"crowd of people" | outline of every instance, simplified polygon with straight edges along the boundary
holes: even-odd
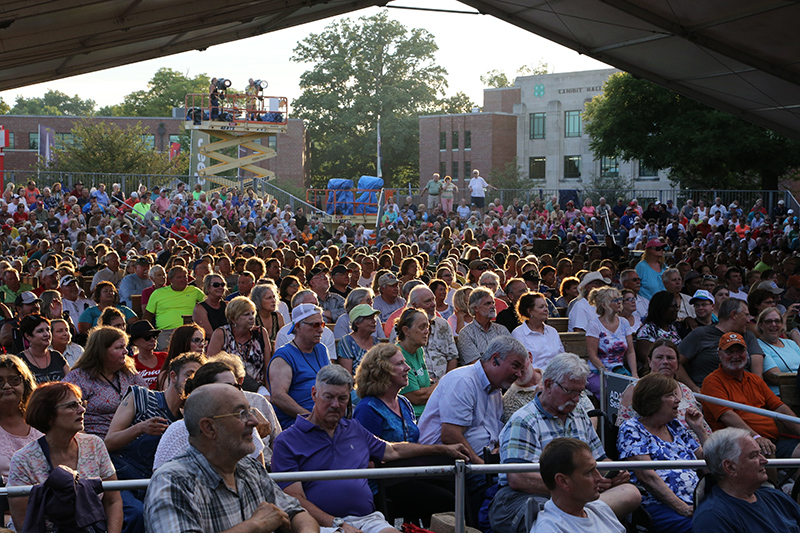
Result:
[[[650,203],[644,210],[635,199],[562,208],[556,199],[484,203],[487,182],[474,171],[470,200],[453,210],[454,184],[437,176],[424,189],[426,204],[389,202],[376,231],[344,221],[333,229],[314,214],[258,198],[254,191],[140,188],[127,197],[117,184],[106,188],[9,186],[0,202],[0,216],[4,216],[0,292],[0,472],[9,485],[37,485],[31,496],[8,499],[9,513],[18,532],[35,522],[51,531],[59,525],[49,501],[51,484],[79,479],[81,489],[102,494],[82,500],[81,525],[112,531],[223,531],[242,524],[255,531],[339,529],[344,533],[388,533],[396,519],[429,525],[433,514],[454,510],[453,481],[418,479],[368,483],[365,479],[274,483],[266,473],[353,469],[400,464],[444,464],[457,459],[543,464],[541,471],[466,478],[468,523],[502,533],[561,531],[622,531],[641,508],[650,516],[650,531],[768,531],[799,530],[800,508],[790,475],[777,490],[760,487],[764,481],[778,482],[778,472],[764,468],[764,457],[800,457],[800,425],[697,399],[698,393],[794,417],[780,397],[781,373],[796,373],[800,364],[800,263],[800,226],[781,200],[769,214],[760,199],[748,212],[738,205]],[[617,441],[601,442],[589,412],[598,405],[603,373],[629,375],[632,383],[620,398]],[[613,457],[637,461],[706,458],[713,479],[699,502],[696,471],[664,469],[598,474],[598,463]],[[101,491],[89,480],[151,479],[148,490]],[[585,340],[585,354],[566,353],[557,321]],[[534,254],[536,242],[545,239],[552,249]]]

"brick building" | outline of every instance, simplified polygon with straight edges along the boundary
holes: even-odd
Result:
[[[9,147],[4,150],[7,179],[13,179],[13,171],[23,171],[34,170],[39,157],[39,125],[55,131],[55,145],[60,148],[71,143],[71,131],[74,125],[84,119],[80,117],[64,116],[1,115],[0,123],[9,133]],[[287,132],[272,137],[268,142],[279,153],[276,157],[257,164],[276,173],[278,186],[281,182],[303,187],[309,180],[309,150],[306,133],[303,121],[299,119],[289,119]],[[183,119],[168,117],[95,117],[94,120],[113,122],[124,128],[139,123],[147,130],[145,140],[154,149],[160,151],[168,150],[172,142],[178,141],[183,129]]]
[[[521,167],[545,189],[583,189],[585,182],[594,177],[624,177],[632,179],[638,189],[673,189],[665,172],[646,168],[637,161],[625,162],[609,158],[596,158],[589,147],[589,137],[585,133],[581,119],[585,104],[602,91],[603,84],[616,69],[516,77],[513,87],[484,90],[484,111],[465,114],[429,116],[420,117],[420,183],[423,187],[434,173],[453,176],[455,184],[462,190],[466,187],[472,169],[477,168],[487,177],[492,169],[501,169],[516,156]]]

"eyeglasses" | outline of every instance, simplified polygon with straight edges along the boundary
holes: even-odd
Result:
[[[192,344],[193,343],[200,344],[204,344],[204,346],[207,342],[205,338],[195,337],[191,339]]]
[[[634,297],[626,297],[628,298],[623,298],[623,301],[626,302],[632,302],[636,301],[636,298]]]
[[[226,283],[222,282],[212,282],[211,285],[211,287],[215,288],[226,287]]]
[[[60,407],[64,407],[66,409],[73,411],[77,411],[79,407],[86,407],[88,403],[86,400],[74,401],[55,405],[56,409]]]
[[[703,275],[703,279],[706,280],[716,280],[719,278],[715,275]]]
[[[762,321],[764,324],[771,325],[775,325],[780,324],[782,323],[782,319],[765,319]]]
[[[584,390],[571,390],[564,387],[559,383],[555,382],[558,387],[562,389],[563,392],[569,396],[577,396],[582,394]]]
[[[620,297],[619,297],[611,300],[611,303],[620,303],[624,300]]]
[[[212,416],[211,419],[217,419],[234,416],[238,417],[241,422],[246,423],[251,417],[256,418],[253,408],[247,408],[237,412]]]
[[[159,335],[157,334],[152,334],[141,337],[146,341],[150,341],[158,338]]]
[[[22,382],[22,376],[10,376],[7,378],[0,377],[0,389],[7,383],[12,387],[19,386]]]
[[[312,327],[316,329],[320,329],[324,328],[324,322],[301,322],[301,324],[307,325]]]

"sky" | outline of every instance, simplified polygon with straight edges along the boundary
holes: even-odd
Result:
[[[269,80],[267,95],[287,97],[290,102],[300,94],[299,77],[312,66],[291,61],[295,45],[312,33],[319,33],[334,20],[375,15],[380,8],[369,8],[345,15],[211,47],[202,52],[192,51],[82,75],[0,92],[0,98],[13,107],[16,96],[41,97],[49,89],[94,100],[99,107],[121,103],[125,95],[137,90],[146,90],[148,81],[160,67],[172,68],[193,77],[202,73],[231,79],[236,87],[244,87],[250,77]],[[557,73],[610,68],[604,64],[488,15],[445,13],[388,8],[389,16],[410,28],[424,28],[434,35],[439,48],[435,61],[447,70],[447,97],[463,91],[478,105],[483,104],[481,75],[495,69],[505,72],[512,80],[519,67],[544,62],[549,64],[551,72]],[[473,9],[454,0],[397,0],[391,5],[469,11]]]

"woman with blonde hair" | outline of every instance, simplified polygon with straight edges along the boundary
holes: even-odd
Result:
[[[285,324],[283,316],[277,310],[279,290],[273,281],[257,283],[251,291],[249,297],[254,304],[256,309],[256,324],[267,331],[270,342],[274,343],[277,337],[277,333]]]
[[[76,385],[81,389],[84,398],[87,402],[85,417],[85,432],[104,438],[114,415],[126,390],[132,385],[147,387],[146,383],[136,370],[134,360],[127,355],[128,337],[124,331],[110,326],[99,326],[90,330],[84,352],[63,380]]]
[[[638,379],[638,374],[631,327],[627,320],[619,318],[619,314],[622,309],[622,296],[617,288],[609,287],[601,287],[591,291],[588,300],[595,308],[599,319],[589,321],[586,331],[586,346],[592,372],[587,381],[587,386],[595,395],[599,395],[599,371],[601,367],[608,371],[632,376]]]
[[[262,327],[256,325],[256,307],[250,299],[243,296],[239,296],[230,301],[226,308],[226,316],[228,320],[228,324],[214,331],[209,342],[207,352],[208,356],[213,356],[222,350],[238,356],[242,359],[245,365],[247,376],[244,382],[244,388],[253,392],[258,391],[261,386],[266,386],[266,364],[272,356],[271,344],[266,330]]]

